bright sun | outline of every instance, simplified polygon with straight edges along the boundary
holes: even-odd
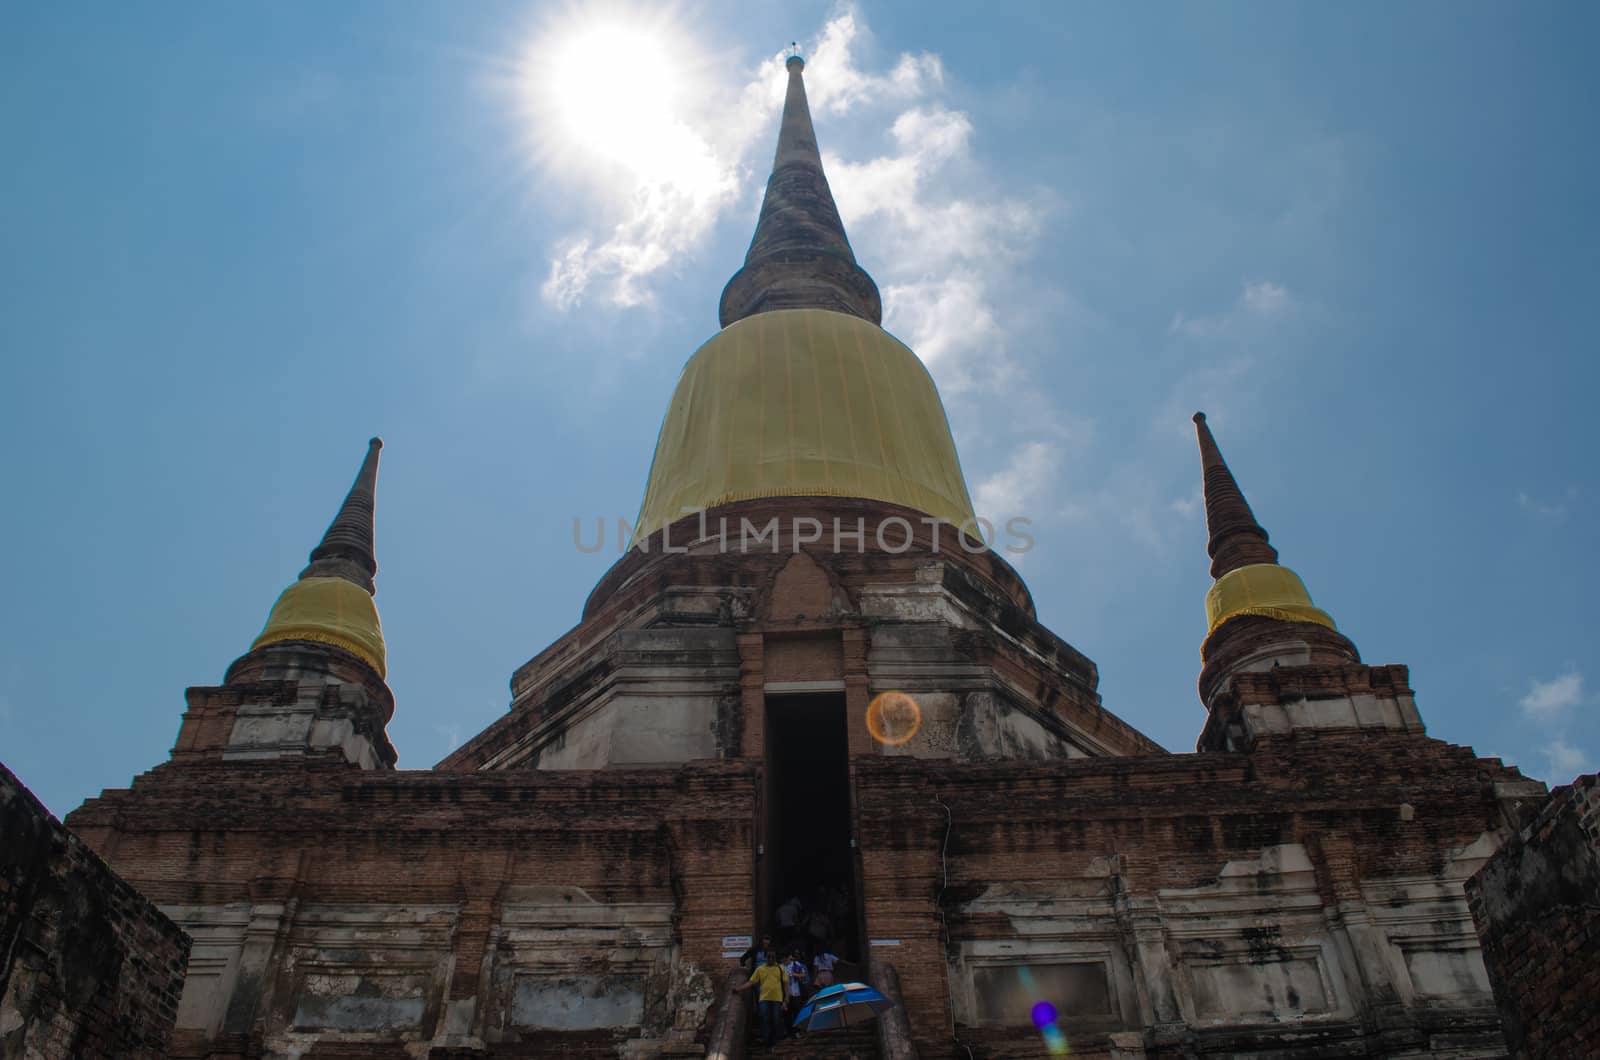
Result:
[[[669,63],[658,61],[657,45],[645,31],[619,24],[603,24],[582,28],[555,47],[546,76],[545,90],[550,96],[567,136],[586,149],[627,162],[626,155],[672,117],[677,86]]]
[[[541,34],[523,60],[520,90],[537,154],[546,166],[595,174],[607,170],[647,184],[691,185],[717,179],[701,137],[690,135],[685,118],[696,102],[692,81],[698,68],[695,45],[667,13],[613,10],[572,12]]]

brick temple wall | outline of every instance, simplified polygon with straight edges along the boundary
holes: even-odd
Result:
[[[158,768],[85,804],[67,819],[113,866],[195,936],[187,985],[178,1008],[173,1058],[653,1056],[692,1046],[712,1017],[726,970],[721,937],[749,932],[753,909],[754,767],[744,763],[698,763],[672,770],[478,773],[363,771],[321,758],[257,763],[185,764]]]
[[[1468,883],[1467,891],[1512,1055],[1532,1060],[1600,1055],[1600,775],[1591,774],[1553,792],[1536,820],[1502,848]]]
[[[0,765],[0,959],[0,1056],[30,1060],[150,1060],[165,1057],[184,979],[190,939],[149,901],[111,871],[87,845],[66,830],[14,775]]]
[[[1049,1055],[1029,1013],[1038,999],[1053,999],[1072,1055],[1122,1057],[1257,1056],[1503,1057],[1497,1014],[1462,886],[1544,788],[1497,762],[1422,736],[1347,733],[1261,741],[1253,752],[989,764],[870,759],[857,761],[863,888],[872,957],[895,964],[921,1056],[1028,1057]]]

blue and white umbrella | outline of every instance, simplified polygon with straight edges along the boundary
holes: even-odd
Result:
[[[798,1014],[794,1026],[811,1032],[858,1025],[876,1018],[878,1014],[893,1007],[894,1003],[869,985],[859,982],[850,982],[820,989]]]

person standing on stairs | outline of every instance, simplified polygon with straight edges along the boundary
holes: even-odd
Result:
[[[815,972],[814,983],[818,989],[835,984],[834,967],[838,959],[832,952],[825,947],[820,947],[812,961]]]
[[[736,989],[741,992],[759,986],[758,1001],[760,1023],[766,1047],[770,1049],[775,1045],[780,1023],[783,1019],[785,1001],[788,995],[790,978],[788,973],[779,963],[777,953],[768,947],[765,956],[765,963],[755,970],[748,981]]]
[[[795,950],[791,950],[784,960],[784,968],[789,974],[788,997],[788,1006],[785,1019],[786,1032],[787,1036],[794,1036],[793,1022],[803,1001],[803,989],[808,975],[806,963]]]

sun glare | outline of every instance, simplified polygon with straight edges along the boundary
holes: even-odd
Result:
[[[631,180],[682,187],[717,183],[719,168],[702,138],[692,132],[686,120],[695,103],[692,80],[699,65],[693,43],[667,14],[613,10],[602,12],[574,12],[539,35],[524,60],[521,90],[538,156],[547,165],[566,170],[620,169]]]
[[[616,306],[635,306],[652,298],[642,280],[703,240],[723,210],[743,192],[748,174],[742,155],[756,133],[776,110],[783,84],[781,56],[764,61],[757,81],[748,81],[736,54],[716,48],[714,32],[696,24],[675,0],[583,0],[567,0],[566,7],[546,6],[497,67],[492,83],[515,122],[521,175],[538,177],[525,186],[541,211],[558,213],[567,231],[558,238],[541,294],[562,309],[578,305],[591,289]]]
[[[552,102],[565,134],[584,149],[625,162],[639,144],[649,142],[664,123],[671,123],[678,87],[672,66],[656,53],[656,44],[646,31],[618,24],[584,27],[554,49],[543,87]]]

